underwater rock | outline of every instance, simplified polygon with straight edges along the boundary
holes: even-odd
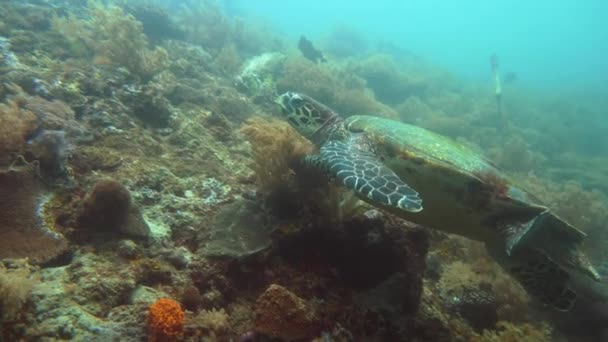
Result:
[[[317,334],[318,328],[314,310],[307,302],[284,287],[276,284],[271,284],[257,299],[255,305],[255,330],[260,333],[275,338],[279,338],[288,341],[310,338]]]
[[[154,128],[167,128],[172,117],[174,116],[175,112],[170,103],[163,95],[162,90],[160,86],[150,85],[146,85],[142,87],[125,85],[120,93],[120,100],[131,107],[134,115],[140,119],[144,125]]]
[[[89,312],[99,317],[105,316],[111,309],[124,303],[125,299],[133,292],[137,284],[135,274],[128,268],[123,268],[117,269],[115,264],[106,258],[92,253],[85,253],[83,254],[76,252],[73,262],[67,268],[68,271],[69,283],[73,285],[68,292],[70,299],[80,305]]]
[[[138,208],[132,204],[130,192],[119,182],[112,180],[103,180],[98,182],[84,200],[80,209],[77,220],[77,227],[87,230],[91,230],[96,233],[123,233],[130,236],[137,237],[148,237],[150,233],[150,229]]]
[[[63,253],[68,247],[67,240],[58,232],[54,230],[55,218],[52,212],[47,207],[54,197],[51,193],[45,192],[44,187],[39,178],[36,164],[27,164],[22,166],[12,166],[7,169],[0,170],[0,258],[29,258],[33,262],[45,262]]]
[[[426,268],[425,277],[429,279],[434,281],[438,281],[441,277],[441,275],[443,270],[443,266],[441,258],[435,254],[428,254],[426,261]]]
[[[355,301],[364,309],[370,310],[389,320],[395,330],[402,330],[401,333],[405,334],[407,318],[409,314],[415,313],[408,306],[409,303],[418,303],[421,298],[410,298],[412,294],[408,287],[408,283],[412,280],[402,273],[395,273],[390,277],[375,288],[357,295]]]
[[[138,261],[135,271],[137,278],[137,282],[146,285],[167,284],[171,284],[175,277],[175,269],[165,262],[157,259],[143,259]]]
[[[56,130],[42,130],[27,142],[27,158],[33,160],[37,160],[39,164],[41,177],[50,183],[57,181],[62,181],[67,185],[71,184],[71,178],[70,173],[67,167],[69,151],[70,147],[66,140],[64,131]]]
[[[103,320],[93,315],[70,298],[66,291],[65,285],[68,277],[68,267],[46,268],[40,271],[41,281],[34,286],[31,295],[32,310],[33,314],[29,318],[25,334],[29,339],[38,340],[50,339],[79,340],[90,340],[100,333],[109,330],[110,326]]]
[[[10,43],[8,39],[4,37],[0,36],[0,67],[15,68],[19,66],[19,62],[18,58],[10,49]]]
[[[168,297],[168,294],[160,290],[150,287],[142,285],[138,285],[129,297],[128,302],[130,304],[142,304],[149,305],[153,303],[159,299],[162,298]]]
[[[226,201],[229,194],[231,190],[230,186],[219,181],[215,178],[211,177],[204,180],[201,185],[200,189],[204,204],[212,206]]]
[[[178,269],[183,269],[188,267],[192,261],[192,253],[185,247],[181,246],[170,251],[166,258],[168,262]]]
[[[126,259],[131,260],[138,258],[142,255],[142,251],[138,245],[132,240],[120,240],[117,245],[116,251],[119,256]]]
[[[271,243],[270,235],[274,229],[273,225],[268,222],[263,213],[256,202],[245,200],[240,200],[228,205],[219,212],[214,219],[210,236],[209,241],[202,249],[202,254],[210,256],[226,256],[235,258],[239,258],[254,254],[263,250],[269,247]]]
[[[415,313],[418,307],[422,289],[422,280],[425,269],[425,259],[428,248],[428,234],[425,230],[406,226],[403,221],[382,215],[374,219],[356,218],[341,222],[341,227],[335,227],[330,224],[316,227],[308,227],[284,236],[278,242],[281,255],[285,260],[294,263],[306,262],[311,250],[315,250],[315,258],[320,259],[333,268],[342,281],[351,288],[362,291],[370,290],[378,286],[395,274],[402,273],[407,279],[402,290],[408,292],[400,306],[405,314]]]

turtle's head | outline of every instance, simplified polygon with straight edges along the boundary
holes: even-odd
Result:
[[[280,106],[283,117],[300,133],[307,138],[315,143],[319,144],[325,141],[330,134],[334,131],[342,120],[336,113],[326,106],[306,95],[294,92],[286,92],[276,98],[275,102]]]

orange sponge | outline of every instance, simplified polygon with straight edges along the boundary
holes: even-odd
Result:
[[[149,341],[175,341],[183,331],[184,323],[184,313],[180,304],[172,299],[164,298],[160,298],[149,307],[148,320]]]

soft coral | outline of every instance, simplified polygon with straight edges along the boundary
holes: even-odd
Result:
[[[184,325],[184,313],[180,304],[172,299],[164,298],[160,298],[150,306],[147,320],[149,336],[148,341],[167,341],[174,340],[182,333]]]

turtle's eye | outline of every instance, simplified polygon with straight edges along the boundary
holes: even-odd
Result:
[[[290,102],[291,105],[296,108],[303,106],[304,102],[304,100],[300,97],[292,97],[292,98]]]

